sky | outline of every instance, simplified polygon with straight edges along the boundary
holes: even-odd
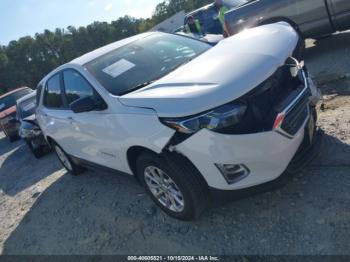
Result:
[[[110,22],[117,19],[122,16],[127,15],[139,18],[146,18],[151,16],[156,6],[162,0],[0,0],[0,45],[6,45],[12,40],[16,40],[21,37],[29,35],[33,36],[38,32],[42,32],[46,29],[53,30],[56,28],[65,28],[71,25],[76,27],[85,26],[95,21],[105,22]]]

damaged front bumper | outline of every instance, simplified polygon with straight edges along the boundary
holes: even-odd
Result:
[[[292,160],[305,144],[311,145],[313,141],[316,126],[314,112],[314,106],[320,98],[320,94],[310,78],[305,77],[305,87],[300,93],[277,117],[273,130],[265,132],[261,132],[250,134],[222,134],[203,129],[182,142],[171,148],[187,157],[196,167],[201,173],[208,184],[210,188],[221,190],[238,190],[252,187],[272,181],[278,178],[286,171]],[[284,118],[279,119],[280,114]],[[314,92],[311,88],[315,88]]]
[[[250,187],[276,179],[284,172],[302,143],[305,132],[302,127],[292,140],[274,131],[269,132],[245,135],[227,135],[219,134],[206,130],[202,130],[184,142],[176,146],[176,150],[188,158],[197,168],[201,173],[210,187],[223,190],[235,190]],[[249,175],[243,179],[233,184],[229,184],[217,166],[220,165],[245,165],[249,171]]]

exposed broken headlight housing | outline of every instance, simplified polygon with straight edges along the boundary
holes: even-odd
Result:
[[[207,129],[215,131],[236,125],[240,122],[246,111],[247,107],[244,103],[232,102],[202,114],[195,116],[180,118],[162,118],[161,122],[170,127],[181,133],[188,134],[192,134],[197,132],[202,129]]]

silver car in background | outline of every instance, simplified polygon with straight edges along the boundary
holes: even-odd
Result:
[[[19,130],[19,134],[21,138],[25,141],[31,151],[36,158],[40,158],[48,152],[50,151],[49,145],[47,143],[37,122],[35,115],[35,111],[37,106],[36,103],[36,92],[33,92],[17,100],[17,117],[16,117],[20,124]]]
[[[247,3],[237,8],[232,9],[225,14],[226,27],[230,35],[234,35],[247,28],[253,27],[265,24],[283,21],[287,22],[291,25],[305,38],[317,38],[331,34],[335,32],[350,29],[350,0],[252,0]]]

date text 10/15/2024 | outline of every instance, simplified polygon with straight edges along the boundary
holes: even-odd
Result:
[[[220,258],[216,256],[128,256],[127,259],[129,261],[220,261]]]

